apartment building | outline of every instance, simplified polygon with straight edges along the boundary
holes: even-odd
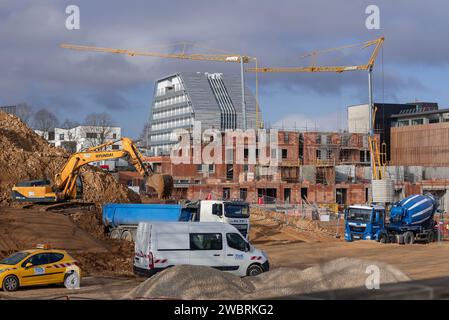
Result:
[[[223,131],[228,130],[243,129],[242,96],[240,77],[235,75],[226,75],[219,73],[184,72],[170,75],[157,80],[155,85],[150,124],[150,146],[152,155],[169,154],[170,150],[177,140],[171,133],[178,128],[192,131],[195,120],[201,122],[202,130],[213,128]],[[245,97],[247,129],[256,129],[256,101],[250,90],[246,88]],[[258,119],[261,120],[261,114]]]

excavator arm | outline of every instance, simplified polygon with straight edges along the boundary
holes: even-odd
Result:
[[[118,141],[114,141],[90,148],[84,151],[78,152],[71,155],[61,171],[55,175],[53,191],[49,193],[48,186],[41,186],[29,185],[25,191],[29,194],[33,195],[43,188],[47,188],[44,197],[46,199],[54,199],[54,201],[76,198],[77,192],[76,182],[78,177],[80,168],[87,164],[99,161],[127,157],[129,163],[144,177],[146,185],[154,189],[157,193],[159,198],[166,198],[170,196],[173,188],[173,178],[169,175],[163,175],[154,173],[151,168],[146,166],[142,160],[142,156],[135,144],[128,138],[123,138],[119,140],[122,145],[122,150],[106,150],[107,147]],[[18,192],[23,195],[22,189],[25,187],[18,186],[13,188],[13,192]],[[19,200],[31,199],[25,196]]]

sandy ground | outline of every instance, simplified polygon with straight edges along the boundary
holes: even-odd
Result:
[[[41,242],[50,242],[56,247],[65,248],[84,265],[83,272],[88,275],[82,279],[82,288],[78,290],[68,290],[62,287],[52,287],[25,289],[12,293],[0,292],[0,298],[17,299],[36,299],[69,298],[86,299],[90,298],[105,299],[118,299],[145,279],[132,276],[130,272],[134,245],[110,240],[94,235],[89,228],[83,228],[73,222],[71,217],[60,212],[43,212],[36,209],[17,209],[0,207],[0,257],[12,251],[26,248]],[[299,230],[289,227],[282,227],[272,220],[263,219],[259,216],[254,216],[250,236],[254,245],[267,252],[272,269],[282,267],[294,267],[302,269],[342,257],[349,257],[387,263],[397,268],[414,280],[425,280],[449,277],[449,242],[403,246],[395,244],[382,244],[371,241],[362,241],[347,243],[328,234],[312,231]],[[78,216],[87,216],[88,213],[79,212]]]
[[[29,287],[20,289],[20,291],[12,292],[6,292],[0,291],[0,299],[42,299],[69,300],[114,299],[119,299],[142,282],[142,278],[132,277],[111,277],[90,276],[82,278],[80,289],[69,290],[62,286]]]
[[[306,231],[298,232],[292,228],[286,227],[279,227],[276,222],[259,219],[253,223],[252,242],[267,253],[272,267],[297,267],[301,269],[342,257],[351,257],[388,263],[397,267],[414,280],[449,276],[449,241],[439,242],[428,244],[401,245],[395,244],[383,244],[373,241],[358,241],[350,243],[330,236],[321,235]]]

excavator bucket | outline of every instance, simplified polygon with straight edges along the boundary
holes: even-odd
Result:
[[[154,189],[157,193],[159,198],[161,199],[165,199],[170,197],[173,191],[173,177],[169,175],[154,174],[150,176],[149,176],[146,181],[146,185]]]

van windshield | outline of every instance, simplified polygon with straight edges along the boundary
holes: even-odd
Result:
[[[225,203],[224,204],[225,216],[231,218],[248,218],[249,216],[249,206],[250,205],[246,204]]]

